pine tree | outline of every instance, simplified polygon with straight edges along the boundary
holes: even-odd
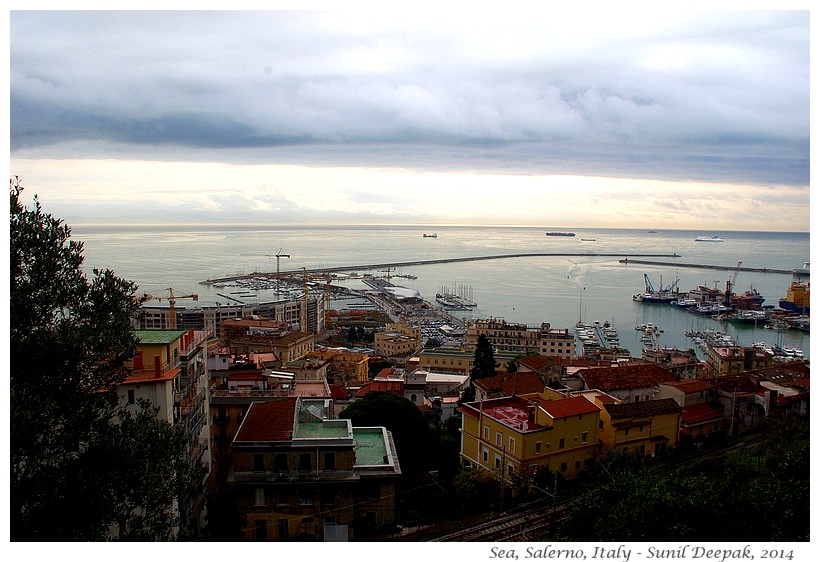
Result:
[[[490,343],[485,334],[480,334],[478,338],[475,350],[473,366],[471,370],[471,381],[477,380],[496,375],[496,369],[498,365],[494,358],[494,352]]]

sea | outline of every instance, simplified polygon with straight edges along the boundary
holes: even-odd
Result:
[[[802,232],[765,232],[525,227],[513,226],[406,226],[97,225],[71,224],[72,239],[84,242],[84,270],[90,275],[93,268],[108,269],[140,286],[138,291],[153,294],[198,295],[198,301],[178,299],[177,308],[226,303],[224,290],[203,281],[253,272],[276,273],[278,260],[282,273],[333,267],[349,267],[351,272],[387,277],[393,284],[416,290],[433,304],[437,293],[448,292],[468,296],[477,306],[451,313],[464,320],[502,318],[509,322],[574,330],[577,321],[588,324],[608,322],[619,331],[620,345],[639,357],[644,346],[636,327],[650,322],[660,329],[659,346],[698,351],[687,332],[714,330],[730,335],[738,345],[749,346],[758,342],[801,349],[807,359],[810,355],[810,333],[794,329],[776,331],[760,326],[735,324],[702,317],[670,305],[635,302],[632,296],[645,290],[646,277],[657,289],[675,283],[682,292],[702,286],[724,289],[727,281],[735,277],[735,293],[754,288],[766,299],[763,304],[777,306],[793,279],[792,271],[810,260],[810,234]],[[467,257],[493,257],[488,259],[384,268],[381,264],[454,259]],[[275,301],[274,288],[234,297],[250,302]],[[743,268],[786,270],[786,273],[734,271],[739,262]],[[575,237],[545,236],[548,231],[573,231]],[[723,242],[697,242],[697,236],[718,236]],[[666,262],[662,264],[623,263],[623,259]],[[354,288],[365,288],[361,280],[344,281]],[[334,308],[345,308],[345,301],[333,302]],[[727,267],[719,270],[690,264]]]

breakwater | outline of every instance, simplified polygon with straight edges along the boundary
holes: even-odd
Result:
[[[449,258],[395,262],[391,262],[307,269],[280,271],[279,276],[288,277],[296,275],[354,271],[404,267],[465,262],[487,260],[493,260],[513,258],[542,257],[623,257],[624,253],[549,253],[540,252],[536,253],[521,253]],[[257,272],[249,274],[242,274],[205,280],[203,284],[221,283],[259,276],[276,276],[276,272],[270,273]],[[676,258],[681,256],[674,254],[636,254],[625,257],[633,263],[638,263],[633,258]]]
[[[770,273],[785,274],[793,274],[792,270],[779,269],[729,266],[703,264],[642,260],[628,258],[620,259],[618,263],[629,264],[671,266],[681,268],[691,268],[704,269],[732,271],[736,270],[746,272]]]

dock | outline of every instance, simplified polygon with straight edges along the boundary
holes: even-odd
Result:
[[[401,262],[391,262],[320,268],[283,271],[278,274],[283,277],[300,276],[306,274],[314,274],[404,267],[454,263],[488,260],[536,257],[612,257],[616,258],[623,257],[624,253],[540,253],[521,253],[449,258],[428,260],[420,260]],[[263,273],[258,272],[250,274],[243,274],[219,278],[209,279],[200,283],[207,284],[222,283],[261,276],[267,276],[276,277],[276,273]],[[682,256],[674,254],[636,254],[626,257],[633,263],[639,263],[630,258],[677,258]]]
[[[620,259],[619,263],[627,264],[654,265],[682,268],[713,269],[712,270],[738,271],[764,273],[787,274],[792,275],[794,270],[790,270],[767,268],[762,268],[729,266],[672,262],[644,260],[639,260],[628,258]]]

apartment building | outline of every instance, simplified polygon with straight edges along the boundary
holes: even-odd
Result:
[[[316,358],[325,361],[329,361],[328,374],[328,378],[336,384],[345,387],[358,385],[366,383],[369,379],[369,356],[365,354],[345,351],[327,349],[314,351],[305,356],[309,359]]]
[[[508,353],[514,356],[535,354],[550,357],[572,358],[576,356],[576,343],[574,334],[568,329],[562,329],[552,328],[549,323],[543,323],[539,326],[533,327],[518,323],[508,323],[502,318],[489,318],[468,323],[464,338],[464,349],[474,349],[480,335],[484,334],[496,353]]]
[[[771,367],[773,363],[773,356],[760,349],[753,347],[729,346],[711,346],[707,348],[706,362],[711,376],[721,376],[737,374],[749,371]]]
[[[526,400],[518,395],[468,403],[462,406],[461,455],[464,464],[492,472],[510,486],[514,484],[516,477],[530,476],[540,469],[559,473],[566,478],[576,477],[598,452],[599,417],[601,408],[585,395],[552,398],[551,394]]]
[[[117,388],[120,401],[135,409],[139,400],[148,400],[157,410],[157,418],[183,429],[188,438],[185,453],[189,462],[202,467],[204,475],[201,481],[191,483],[192,493],[180,499],[178,505],[173,507],[180,513],[182,527],[176,531],[179,536],[189,538],[199,537],[205,522],[204,518],[205,512],[203,487],[212,468],[212,460],[209,447],[210,433],[208,392],[207,353],[206,344],[211,332],[190,330],[136,330],[135,335],[138,340],[137,353],[129,363],[129,375]]]
[[[601,429],[600,438],[604,447],[654,457],[663,455],[672,447],[677,446],[679,438],[680,419],[682,408],[673,398],[646,401],[603,404],[601,415]]]
[[[395,520],[395,483],[401,472],[391,433],[382,427],[354,428],[350,420],[334,418],[332,400],[289,397],[263,402],[253,402],[231,443],[232,453],[226,483],[237,493],[239,510],[247,520],[246,537],[254,541],[284,540],[297,535],[328,541],[367,540],[381,525],[393,524]]]
[[[421,345],[421,328],[417,326],[410,326],[404,322],[387,325],[386,331],[374,333],[374,347],[376,354],[383,355],[387,357],[405,356],[416,352]]]
[[[443,347],[434,348],[421,350],[411,362],[419,368],[425,370],[451,374],[470,375],[472,370],[475,354],[474,349]],[[518,358],[515,353],[494,351],[494,360],[502,367]]]

